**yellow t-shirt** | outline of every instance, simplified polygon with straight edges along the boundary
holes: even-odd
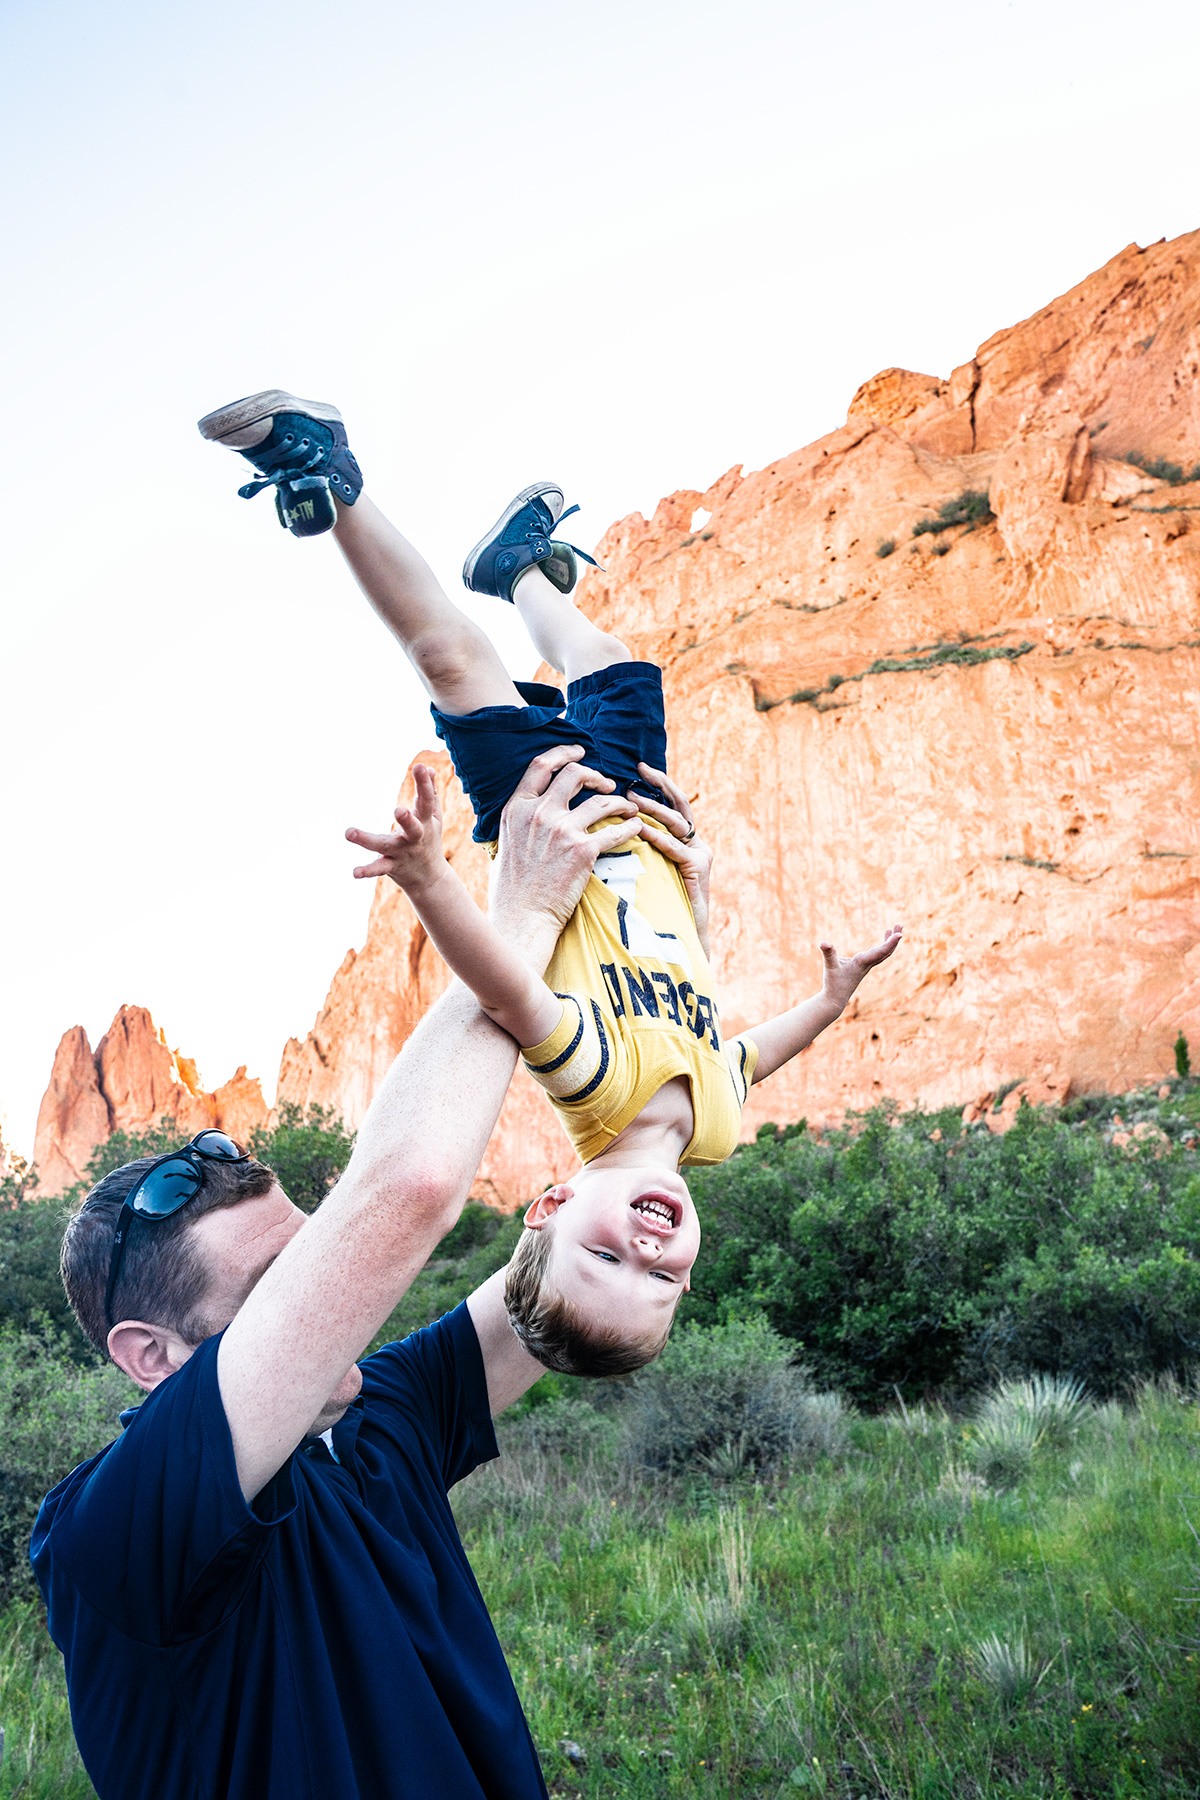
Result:
[[[600,857],[581,900],[559,940],[545,980],[564,1003],[560,1023],[544,1042],[521,1051],[527,1068],[549,1095],[582,1162],[592,1161],[640,1112],[667,1080],[683,1075],[690,1081],[695,1127],[683,1164],[717,1164],[727,1159],[738,1142],[742,1109],[757,1059],[757,1048],[747,1039],[722,1040],[710,968],[699,942],[679,868],[648,843],[637,838],[615,853]]]

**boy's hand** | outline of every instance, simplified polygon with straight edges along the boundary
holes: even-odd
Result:
[[[709,882],[713,853],[710,847],[696,836],[690,805],[683,790],[663,772],[639,762],[639,774],[645,782],[665,792],[673,804],[668,807],[630,789],[629,794],[641,811],[660,821],[666,829],[660,830],[642,823],[640,835],[679,867],[692,910],[698,936],[706,956],[710,954],[708,936],[709,902]]]
[[[358,879],[389,877],[408,893],[429,885],[448,866],[442,852],[442,811],[433,772],[418,762],[413,768],[415,795],[412,809],[398,805],[394,814],[396,829],[387,834],[370,833],[349,827],[344,835],[349,841],[376,855],[375,862],[354,867],[353,874]]]
[[[845,958],[838,956],[832,944],[823,941],[820,946],[824,967],[822,996],[841,1010],[846,1006],[867,972],[891,956],[900,943],[903,929],[902,925],[896,924],[887,930],[882,941],[871,948]]]

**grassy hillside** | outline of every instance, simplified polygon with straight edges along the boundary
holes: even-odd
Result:
[[[471,1558],[499,1628],[554,1794],[587,1796],[836,1796],[838,1800],[974,1800],[1195,1795],[1200,1789],[1200,1557],[1187,1515],[1199,1516],[1200,1418],[1196,1393],[1160,1384],[1131,1406],[1090,1408],[1068,1431],[1035,1448],[1023,1473],[988,1471],[974,1424],[924,1407],[848,1422],[842,1442],[786,1456],[774,1471],[723,1478],[713,1468],[657,1479],[617,1450],[565,1452],[540,1445],[529,1420],[508,1427],[505,1459],[460,1488],[458,1506]]]
[[[823,1795],[843,1800],[960,1800],[964,1796],[1190,1796],[1200,1792],[1200,1402],[1200,1082],[1184,1077],[1159,1089],[1020,1116],[1006,1136],[946,1115],[898,1114],[886,1105],[826,1135],[774,1127],[693,1184],[706,1236],[686,1314],[661,1362],[627,1382],[591,1385],[550,1376],[501,1422],[502,1458],[459,1488],[455,1505],[556,1795]],[[20,1169],[6,1177],[0,1223],[0,1625],[0,1794],[89,1796],[71,1739],[60,1663],[46,1637],[24,1558],[37,1500],[72,1465],[111,1438],[127,1386],[94,1358],[63,1309],[54,1268],[63,1215]],[[470,1206],[379,1337],[399,1336],[439,1315],[507,1259],[520,1223]],[[347,1161],[352,1141],[327,1118],[294,1116],[254,1146],[311,1208]],[[107,1147],[92,1170],[166,1143],[156,1135]]]

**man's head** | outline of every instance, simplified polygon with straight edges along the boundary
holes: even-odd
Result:
[[[700,1228],[686,1183],[674,1169],[609,1167],[600,1159],[535,1200],[525,1214],[526,1230],[509,1265],[504,1300],[515,1331],[535,1358],[556,1371],[596,1377],[626,1373],[652,1360],[663,1348],[699,1248]]]
[[[105,1322],[105,1297],[113,1243],[123,1203],[155,1160],[147,1157],[122,1166],[99,1181],[70,1221],[63,1241],[61,1267],[68,1298],[87,1337],[147,1391],[184,1363],[194,1347],[230,1323],[251,1289],[303,1222],[304,1216],[287,1198],[270,1168],[252,1159],[232,1164],[205,1159],[201,1189],[180,1211],[163,1220],[133,1220],[113,1298],[113,1328]]]

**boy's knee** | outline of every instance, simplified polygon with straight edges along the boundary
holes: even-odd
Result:
[[[431,687],[442,689],[450,687],[468,675],[477,666],[479,646],[474,631],[468,626],[466,630],[451,626],[425,633],[408,647],[409,656],[424,681]]]

